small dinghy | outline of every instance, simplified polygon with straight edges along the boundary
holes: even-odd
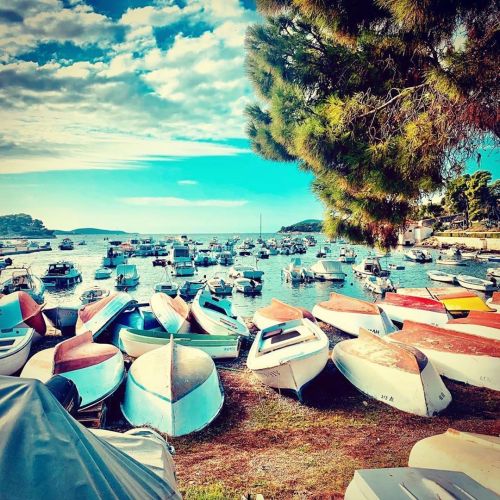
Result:
[[[112,272],[110,269],[104,268],[100,268],[95,271],[94,277],[96,280],[100,280],[109,279],[111,276]]]
[[[489,490],[464,473],[438,469],[418,468],[403,468],[371,469],[356,470],[353,478],[346,490],[344,500],[439,500],[493,500],[497,497]]]
[[[126,419],[134,426],[148,425],[171,436],[182,436],[202,429],[215,419],[222,407],[224,399],[223,392],[215,365],[210,356],[198,349],[179,345],[172,339],[167,345],[145,354],[134,361],[128,375],[124,399],[122,405],[122,411]]]
[[[437,270],[429,270],[431,271],[427,271],[427,276],[428,274],[429,279],[439,282],[455,284],[456,282],[456,275],[455,275]]]
[[[471,311],[466,318],[450,319],[447,324],[442,325],[444,328],[492,339],[500,341],[500,315],[489,312]]]
[[[248,295],[254,295],[262,293],[262,287],[263,287],[262,283],[252,279],[241,277],[234,280],[234,286],[236,291]]]
[[[101,288],[97,286],[86,290],[81,294],[80,299],[83,305],[95,302],[104,298],[110,295],[110,291],[106,289]]]
[[[489,298],[486,302],[487,306],[493,311],[500,312],[500,292],[494,292],[491,298]]]
[[[185,301],[179,296],[172,298],[165,294],[161,293],[155,293],[150,300],[151,309],[156,319],[165,330],[170,333],[175,333],[188,331],[190,326],[188,322],[189,312],[189,307]]]
[[[485,387],[496,390],[500,390],[500,341],[485,338],[411,321],[405,321],[402,330],[388,336],[388,340],[402,343],[413,346],[423,352],[429,359],[441,375],[454,380],[479,387]]]
[[[430,469],[442,468],[451,471],[463,472],[483,486],[500,495],[500,437],[464,432],[449,428],[446,432],[425,438],[417,442],[411,450],[408,463],[409,467],[420,467]]]
[[[394,293],[387,293],[384,300],[377,303],[387,314],[392,321],[402,324],[406,320],[412,320],[435,325],[444,325],[450,318],[450,317],[444,305],[440,302],[431,298],[419,297]]]
[[[477,278],[473,276],[463,275],[458,275],[456,278],[459,285],[467,289],[475,290],[487,293],[490,293],[497,290],[497,286],[490,281]]]
[[[351,335],[358,336],[360,327],[382,336],[388,333],[396,331],[396,328],[385,312],[376,304],[371,303],[332,292],[328,301],[322,302],[314,306],[312,313],[316,318],[337,328]]]
[[[231,302],[229,300],[216,297],[211,295],[209,291],[200,290],[195,298],[191,309],[192,315],[196,321],[204,331],[210,334],[219,334],[249,336],[249,331],[242,318],[236,315],[233,311]]]
[[[363,286],[367,289],[374,293],[382,295],[386,294],[387,292],[391,292],[395,291],[395,287],[389,277],[366,276],[363,282]]]
[[[245,278],[260,281],[265,273],[253,266],[247,266],[238,264],[233,266],[229,271],[229,277],[234,278]]]
[[[451,395],[434,367],[424,354],[413,347],[397,343],[392,343],[362,328],[357,339],[341,341],[335,345],[332,355],[332,359],[338,369],[358,390],[367,395],[396,408],[406,412],[421,416],[433,416],[446,408],[451,401]]]
[[[253,323],[261,330],[277,324],[306,318],[313,322],[316,322],[314,316],[307,310],[303,308],[291,306],[275,298],[273,298],[270,305],[257,310],[254,314],[253,319]]]
[[[217,295],[231,295],[233,290],[233,284],[224,280],[221,276],[215,276],[207,281],[207,285],[211,293]]]
[[[287,389],[295,391],[300,401],[302,388],[322,371],[328,360],[329,341],[325,334],[317,325],[308,319],[302,318],[297,320],[281,323],[259,331],[248,354],[247,366],[262,383],[277,389]]]
[[[81,408],[85,408],[105,399],[117,390],[125,376],[123,356],[119,349],[111,345],[94,343],[91,332],[87,332],[63,341],[54,348],[47,349],[36,354],[28,361],[21,374],[22,377],[33,378],[45,382],[55,375],[61,375],[74,382],[82,399]]]

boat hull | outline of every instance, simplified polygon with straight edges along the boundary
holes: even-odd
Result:
[[[19,371],[25,364],[28,358],[33,339],[34,331],[32,328],[15,328],[5,336],[0,334],[0,341],[2,345],[7,342],[12,342],[8,349],[0,346],[0,375],[12,375]]]
[[[382,302],[378,304],[386,313],[393,322],[402,323],[406,320],[410,320],[437,326],[441,326],[447,323],[449,317],[446,312],[440,312],[399,306]]]

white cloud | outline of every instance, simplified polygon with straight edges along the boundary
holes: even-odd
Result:
[[[197,181],[193,180],[179,180],[177,183],[180,185],[197,185],[198,183]]]
[[[174,197],[133,197],[129,198],[121,198],[121,201],[127,204],[151,206],[176,207],[217,207],[221,208],[234,207],[238,207],[246,205],[249,201],[245,200],[232,200],[210,199],[200,199],[196,200]]]

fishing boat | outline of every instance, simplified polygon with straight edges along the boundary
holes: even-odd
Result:
[[[22,291],[28,293],[38,304],[43,304],[44,300],[45,286],[41,279],[31,273],[30,267],[9,267],[9,268],[2,270],[0,274],[0,294],[7,295],[15,292]]]
[[[74,248],[74,244],[72,240],[68,238],[64,238],[60,244],[59,244],[58,248],[63,251],[73,250]]]
[[[182,436],[202,429],[212,422],[222,408],[224,395],[215,365],[211,357],[199,349],[179,345],[172,338],[168,344],[145,354],[134,361],[128,375],[124,399],[122,405],[122,411],[126,419],[134,426],[148,425],[171,436]]]
[[[191,309],[192,315],[203,330],[210,334],[219,334],[249,336],[249,331],[242,318],[236,315],[233,311],[231,302],[227,299],[220,298],[213,296],[208,290],[200,290],[194,300]]]
[[[434,281],[442,282],[446,283],[455,284],[456,282],[456,275],[455,275],[437,270],[429,270],[431,271],[427,271],[427,274],[430,279]]]
[[[452,400],[451,395],[434,367],[424,354],[415,348],[398,343],[393,343],[372,333],[361,327],[358,339],[341,341],[335,345],[332,355],[333,362],[339,370],[357,389],[371,397],[403,411],[421,416],[433,416],[446,408]]]
[[[139,282],[139,275],[137,271],[137,267],[133,264],[121,264],[116,267],[116,288],[121,289],[125,289],[132,288],[137,286]]]
[[[437,300],[430,298],[412,296],[395,293],[387,293],[383,301],[376,302],[386,313],[391,320],[398,323],[403,324],[404,321],[409,320],[419,321],[427,324],[439,326],[447,323],[450,317],[444,305]]]
[[[327,337],[317,324],[306,318],[301,318],[296,320],[280,323],[259,331],[248,354],[247,366],[262,383],[274,388],[293,390],[301,401],[303,388],[323,370],[328,360],[329,341]]]
[[[265,272],[260,270],[253,266],[247,266],[238,264],[233,266],[229,271],[229,277],[234,278],[245,278],[253,280],[260,281]]]
[[[486,304],[492,312],[493,311],[500,312],[500,292],[494,292],[490,298],[486,301]]]
[[[349,248],[341,247],[339,254],[339,262],[345,263],[347,264],[351,264],[355,263],[356,259],[356,254],[354,250]]]
[[[396,331],[396,328],[385,312],[376,304],[368,302],[332,292],[328,301],[321,302],[313,307],[312,313],[316,318],[337,328],[351,335],[358,336],[361,327],[381,336]]]
[[[197,294],[198,292],[206,287],[206,279],[200,280],[192,280],[194,281],[187,280],[183,283],[179,289],[179,293],[184,299],[189,300],[193,299]]]
[[[500,471],[500,437],[459,431],[449,428],[446,432],[425,438],[417,442],[411,450],[408,463],[409,467],[419,467],[427,469],[436,469],[440,468],[451,471],[462,472],[500,496],[500,483],[498,479]]]
[[[101,280],[108,279],[112,276],[112,271],[109,269],[101,267],[95,271],[94,278],[97,280]]]
[[[61,375],[74,382],[82,399],[81,408],[89,407],[105,399],[116,391],[125,377],[125,372],[123,356],[119,349],[112,345],[94,343],[91,332],[86,332],[80,335],[68,339],[60,343],[54,348],[47,349],[36,354],[28,361],[21,374],[22,377],[39,379],[44,383],[54,375]]]
[[[253,323],[261,330],[277,324],[298,320],[304,318],[308,319],[313,322],[316,322],[314,316],[306,309],[289,305],[275,298],[273,298],[270,305],[256,310],[253,317]]]
[[[492,339],[500,341],[500,315],[489,312],[477,311],[470,311],[467,317],[454,319],[450,319],[446,324],[442,325],[444,328]]]
[[[389,292],[395,291],[395,287],[393,283],[390,278],[386,277],[370,276],[366,276],[363,282],[363,286],[367,289],[374,293],[383,295]]]
[[[293,284],[305,282],[309,282],[314,280],[314,276],[313,272],[308,270],[303,266],[300,258],[293,258],[289,264],[284,268],[282,270],[282,275],[285,281],[289,282]]]
[[[152,350],[157,349],[169,343],[171,336],[173,336],[175,342],[181,345],[192,347],[202,350],[214,359],[236,359],[239,355],[241,344],[241,337],[237,335],[213,335],[194,333],[169,333],[161,329],[140,330],[140,329],[125,328],[120,330],[120,340],[124,350],[129,355],[136,358]]]
[[[236,291],[247,295],[261,294],[263,285],[262,282],[256,281],[257,280],[241,277],[234,279],[234,287]]]
[[[189,313],[189,307],[185,301],[179,295],[174,298],[162,293],[155,293],[150,300],[151,309],[155,317],[160,324],[167,332],[172,333],[184,332],[189,331],[190,326],[188,321]]]
[[[422,263],[426,262],[426,257],[423,253],[423,252],[417,249],[411,249],[404,253],[404,258],[409,261],[420,263]]]
[[[371,276],[371,275],[384,277],[390,275],[390,271],[382,269],[380,262],[378,257],[369,256],[363,260],[359,265],[353,266],[353,270],[356,276],[361,277]]]
[[[232,266],[234,262],[234,259],[231,251],[222,251],[218,256],[217,260],[218,260],[219,265],[226,266]]]
[[[460,249],[452,247],[446,251],[440,253],[436,262],[442,265],[463,266],[467,265],[465,261],[462,257]]]
[[[487,293],[490,293],[497,290],[497,286],[490,281],[489,280],[485,280],[471,276],[459,274],[456,278],[458,284],[464,288],[469,289],[475,290]]]
[[[179,291],[179,285],[173,281],[170,272],[168,268],[165,268],[165,280],[156,284],[155,284],[154,288],[155,292],[164,293],[170,297],[174,297],[178,295]]]
[[[53,264],[49,264],[47,271],[41,279],[46,287],[65,288],[73,286],[83,281],[80,271],[76,268],[74,264],[68,261],[60,261]]]
[[[96,302],[82,306],[78,311],[78,317],[75,328],[76,335],[81,335],[88,331],[92,333],[94,339],[98,337],[115,318],[123,311],[135,303],[131,296],[124,292],[114,293]]]
[[[83,305],[98,301],[110,295],[110,291],[96,286],[84,291],[80,296],[80,300]]]
[[[194,264],[190,259],[185,261],[178,261],[173,263],[173,268],[175,276],[185,277],[194,276],[196,270]]]
[[[128,258],[124,251],[120,248],[110,246],[107,251],[106,256],[102,258],[102,266],[106,268],[114,268],[119,265],[128,264]]]
[[[233,284],[224,280],[221,276],[216,275],[207,281],[208,288],[212,294],[219,295],[231,295],[233,290]]]
[[[490,339],[411,321],[405,321],[402,330],[388,335],[389,340],[411,345],[420,350],[427,356],[440,374],[448,378],[479,387],[485,387],[496,390],[500,390],[500,341]]]
[[[325,259],[321,259],[311,266],[311,271],[316,279],[320,280],[337,281],[344,281],[347,274],[343,272],[340,263],[337,261]]]
[[[444,292],[433,292],[433,297],[440,301],[453,316],[465,316],[472,310],[490,312],[494,310],[487,305],[481,298],[472,291],[464,290],[458,290],[452,293]]]

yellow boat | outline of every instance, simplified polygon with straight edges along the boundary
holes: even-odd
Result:
[[[454,293],[434,294],[435,298],[440,301],[453,316],[462,316],[466,315],[471,311],[495,312],[495,310],[491,308],[477,295],[471,292],[465,291],[458,291]]]

